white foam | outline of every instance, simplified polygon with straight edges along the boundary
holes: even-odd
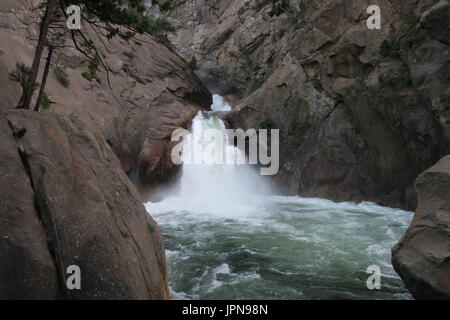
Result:
[[[400,210],[380,206],[370,202],[356,203],[347,202],[337,203],[322,199],[268,195],[265,183],[250,167],[233,165],[184,165],[179,193],[173,192],[161,202],[144,204],[146,208],[164,229],[169,229],[170,240],[176,243],[167,253],[169,264],[178,272],[174,281],[181,281],[180,287],[188,286],[185,293],[171,290],[172,297],[176,299],[195,299],[226,294],[223,286],[247,284],[249,289],[240,289],[243,297],[253,297],[254,289],[266,286],[275,292],[291,292],[296,298],[303,293],[295,284],[288,288],[281,280],[279,287],[275,281],[269,283],[258,273],[266,267],[276,275],[301,279],[302,276],[324,279],[323,286],[314,290],[341,293],[342,288],[333,287],[334,280],[344,276],[341,269],[365,273],[367,266],[375,264],[380,266],[386,279],[400,279],[390,264],[390,250],[411,220],[413,215]],[[193,133],[203,130],[203,126],[215,126],[225,131],[225,126],[219,118],[199,114],[193,121]],[[183,157],[199,156],[197,146],[202,141],[193,141],[192,135],[186,141]],[[213,111],[231,111],[230,106],[219,96],[214,96]],[[227,153],[244,155],[232,145],[227,145]],[[240,261],[236,261],[236,254],[242,254],[245,268],[240,268]],[[346,296],[358,298],[359,294],[350,290]],[[185,267],[189,279],[182,280]],[[365,281],[357,280],[358,284],[365,289]],[[225,249],[220,247],[223,238],[226,243]],[[206,256],[211,263],[204,263]],[[345,280],[353,284],[355,279]],[[409,295],[397,295],[399,299]],[[193,271],[196,276],[192,278]]]
[[[228,264],[223,264],[221,265],[215,269],[214,268],[214,273],[217,274],[227,274],[231,273],[230,270],[230,268]]]
[[[213,96],[213,103],[211,107],[212,110],[215,111],[221,111],[225,112],[230,111],[232,110],[231,106],[226,102],[222,96],[215,94]]]
[[[160,203],[147,203],[146,208],[154,214],[170,211],[180,212],[184,211],[195,212],[203,216],[234,217],[246,216],[254,212],[256,203],[254,199],[258,194],[269,194],[270,188],[260,175],[249,165],[238,165],[245,157],[244,152],[230,144],[223,121],[213,115],[204,115],[201,111],[193,120],[192,133],[185,137],[182,158],[184,164],[180,184],[180,190],[178,194],[173,193]],[[216,141],[205,142],[203,132],[210,128],[222,130],[225,141],[225,150],[226,164],[212,164],[216,158],[216,148],[210,148],[207,144],[220,144]],[[214,95],[212,109],[216,111],[228,111],[232,108],[219,95]]]

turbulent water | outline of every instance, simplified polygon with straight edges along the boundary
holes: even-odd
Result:
[[[411,299],[390,263],[390,250],[408,226],[412,218],[412,213],[383,207],[368,203],[334,203],[327,200],[274,196],[267,183],[248,166],[228,165],[184,164],[180,188],[176,193],[168,195],[164,201],[156,203],[147,203],[146,207],[163,229],[165,236],[171,293],[174,299]],[[200,153],[205,142],[198,138],[204,129],[212,127],[224,129],[222,121],[216,116],[229,108],[220,97],[215,95],[212,108],[215,112],[201,113],[194,119],[192,133],[185,141],[183,160],[191,159]],[[381,289],[372,291],[367,288],[367,268],[373,265],[379,266],[382,272]],[[238,150],[228,144],[224,154],[240,157],[245,156]],[[214,157],[203,152],[203,158]]]

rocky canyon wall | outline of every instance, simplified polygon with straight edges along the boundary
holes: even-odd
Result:
[[[178,30],[170,39],[187,58],[196,56],[199,67],[197,73],[210,89],[228,97],[234,106],[234,111],[228,118],[231,125],[237,128],[280,128],[281,144],[280,156],[281,168],[276,180],[285,193],[323,197],[340,201],[372,200],[381,204],[411,209],[416,207],[413,182],[418,174],[449,153],[450,81],[450,29],[449,25],[450,5],[447,0],[420,0],[414,1],[392,0],[366,1],[344,0],[311,1],[233,0],[174,1],[174,8],[169,15]],[[367,25],[367,8],[374,4],[380,6],[382,19],[381,30],[368,30]]]
[[[120,160],[125,171],[142,192],[151,190],[153,186],[173,177],[177,170],[166,157],[170,147],[170,137],[174,129],[181,127],[188,127],[193,116],[201,109],[209,108],[212,99],[208,91],[197,78],[186,70],[186,62],[157,39],[147,35],[128,41],[116,37],[110,40],[102,39],[95,34],[91,34],[109,69],[107,74],[102,66],[94,66],[82,53],[75,49],[70,38],[66,44],[68,48],[56,51],[45,92],[53,103],[50,111],[74,119],[79,119],[86,123],[87,129],[100,129],[109,145]],[[0,9],[1,20],[0,29],[0,84],[3,88],[0,100],[2,107],[15,107],[21,92],[20,86],[8,79],[8,73],[14,69],[17,62],[31,65],[37,33],[37,24],[39,20],[35,7],[28,1],[7,1],[2,2]],[[61,78],[67,78],[69,83],[67,89],[61,82]],[[107,49],[102,45],[107,42]],[[86,32],[90,31],[86,25]]]
[[[171,163],[169,156],[171,148],[170,135],[175,128],[189,126],[193,115],[212,104],[210,94],[197,78],[186,70],[186,62],[161,42],[147,35],[128,41],[116,38],[110,40],[95,38],[108,66],[108,73],[88,60],[67,40],[67,47],[56,52],[45,91],[50,101],[40,113],[27,110],[14,110],[21,93],[20,85],[9,79],[8,74],[15,69],[17,63],[31,64],[36,43],[39,18],[38,1],[2,0],[0,6],[0,191],[0,298],[37,299],[164,299],[169,297],[163,238],[159,227],[149,216],[142,203],[143,197],[156,186],[173,179],[179,169]],[[67,269],[72,264],[81,268],[82,290],[68,290],[66,285]],[[103,41],[108,41],[108,50],[102,46]]]

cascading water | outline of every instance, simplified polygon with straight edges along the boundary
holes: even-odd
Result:
[[[214,94],[213,99],[212,112],[200,112],[193,120],[192,133],[184,138],[182,159],[184,164],[179,193],[174,197],[169,197],[162,203],[178,204],[186,210],[207,214],[214,214],[226,216],[241,215],[244,207],[252,211],[253,202],[263,195],[269,194],[270,189],[266,181],[252,168],[248,165],[237,164],[245,162],[245,154],[239,149],[229,143],[224,123],[218,116],[231,110],[230,106],[225,103],[222,97]],[[223,141],[221,145],[217,141],[207,139],[205,132],[209,129],[217,129]],[[223,163],[215,164],[219,153],[223,159]],[[211,148],[211,144],[216,144],[216,148]],[[240,209],[234,208],[239,203]]]
[[[184,162],[180,191],[168,195],[163,202],[145,204],[147,208],[163,229],[165,234],[171,293],[174,299],[407,299],[411,298],[390,263],[390,249],[398,240],[411,221],[412,216],[409,212],[377,206],[371,203],[335,203],[326,200],[291,197],[270,196],[271,190],[264,179],[248,165],[226,164],[212,164],[217,154],[204,146],[212,143],[202,138],[205,129],[214,128],[225,132],[225,126],[218,116],[231,109],[220,96],[214,96],[213,111],[199,113],[193,121],[192,133],[185,138],[182,158]],[[380,266],[382,273],[381,290],[370,291],[365,282],[370,275],[365,272],[372,265]],[[246,157],[241,150],[229,144],[224,133],[225,148],[224,155],[227,159],[241,159]]]

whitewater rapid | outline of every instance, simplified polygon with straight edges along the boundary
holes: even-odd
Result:
[[[231,164],[184,164],[179,188],[169,193],[163,201],[154,203],[148,202],[145,206],[162,228],[165,235],[171,294],[174,299],[408,299],[412,298],[390,264],[391,250],[411,221],[412,213],[383,207],[370,203],[335,203],[327,200],[274,196],[274,190],[251,166]],[[219,115],[232,109],[221,97],[216,95],[210,112],[200,112],[194,119],[191,133],[184,141],[183,160],[195,158],[206,142],[201,139],[201,132],[209,127],[225,131],[225,126]],[[367,290],[367,268],[372,265],[378,265],[382,272],[382,289],[374,291]],[[229,156],[245,157],[242,151],[232,146],[224,135],[227,145],[225,153]],[[214,157],[214,154],[201,154],[202,158]]]

